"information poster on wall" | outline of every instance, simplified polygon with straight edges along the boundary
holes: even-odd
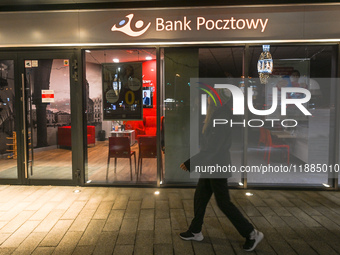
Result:
[[[102,86],[103,90],[103,120],[142,120],[142,114],[143,104],[142,99],[142,62],[126,62],[124,63],[106,63],[102,65],[103,82]]]

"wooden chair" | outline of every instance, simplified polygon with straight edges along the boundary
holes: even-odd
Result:
[[[143,136],[139,136],[139,143],[138,141],[139,147],[138,165],[137,170],[137,180],[140,173],[141,176],[142,172],[142,159],[145,158],[157,158],[157,137],[155,136],[145,136],[141,135]]]
[[[135,173],[136,171],[136,155],[135,151],[131,151],[130,146],[129,138],[127,137],[109,137],[109,141],[108,160],[107,167],[106,180],[108,180],[108,174],[109,170],[110,158],[115,158],[114,174],[115,172],[116,174],[117,158],[129,158],[130,162],[130,178],[132,182],[132,166],[131,159],[132,155],[134,156],[135,166]]]
[[[265,129],[266,137],[266,150],[268,150],[268,164],[270,163],[270,159],[271,151],[272,148],[285,148],[287,151],[287,162],[288,166],[289,164],[290,146],[287,144],[282,144],[275,142],[274,144],[270,131],[271,130]],[[267,151],[266,151],[264,155],[264,159],[266,157]]]

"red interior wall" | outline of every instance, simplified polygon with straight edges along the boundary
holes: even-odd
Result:
[[[157,104],[156,97],[157,93],[156,74],[156,60],[149,60],[151,61],[147,61],[143,62],[142,67],[143,83],[143,87],[148,87],[152,86],[153,88],[153,93],[152,97],[153,108],[143,108],[143,117],[146,116],[156,116]],[[139,127],[140,129],[143,125],[143,121],[128,121],[127,124],[129,124],[130,128],[135,129]],[[145,82],[147,81],[152,81],[150,82]]]

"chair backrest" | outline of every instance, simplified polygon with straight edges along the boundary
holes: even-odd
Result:
[[[157,140],[156,136],[139,136],[139,157],[146,158],[153,158],[157,157]]]
[[[266,132],[266,128],[260,127],[260,133],[259,142],[266,144],[266,136],[267,136]]]
[[[156,129],[157,125],[157,117],[155,116],[144,116],[143,120],[144,124],[144,125],[146,128],[149,127],[155,127]]]
[[[130,147],[129,137],[109,137],[109,153],[110,157],[130,157],[131,152]]]
[[[266,145],[268,146],[272,146],[272,139],[271,135],[270,130],[266,129],[263,130],[265,130],[266,138]]]

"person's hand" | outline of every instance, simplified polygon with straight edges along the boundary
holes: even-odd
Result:
[[[185,171],[189,171],[188,170],[184,163],[183,162],[180,166],[181,169]]]

